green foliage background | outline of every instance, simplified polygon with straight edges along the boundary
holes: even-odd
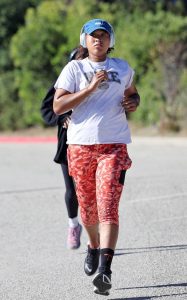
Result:
[[[136,72],[135,82],[141,96],[141,105],[135,114],[129,115],[133,122],[144,126],[153,125],[160,129],[181,130],[186,127],[187,105],[187,15],[187,0],[118,0],[114,1],[82,0],[71,1],[55,0],[24,0],[20,1],[8,0],[0,0],[0,40],[1,44],[0,53],[0,130],[13,130],[35,126],[45,126],[40,115],[41,102],[48,89],[57,78],[62,68],[67,62],[70,53],[73,48],[79,45],[79,39],[80,29],[87,20],[98,17],[106,19],[113,25],[116,35],[116,44],[111,56],[120,57],[127,60]]]

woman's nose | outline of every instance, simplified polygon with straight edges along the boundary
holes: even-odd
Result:
[[[102,37],[98,36],[94,38],[96,39],[94,40],[101,41],[102,39]]]

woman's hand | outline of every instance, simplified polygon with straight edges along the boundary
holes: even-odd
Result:
[[[124,98],[121,102],[122,107],[123,107],[126,112],[132,112],[136,111],[137,108],[139,104],[139,102],[137,98],[137,97],[134,96],[135,94],[134,95],[127,97],[124,96]]]
[[[65,119],[62,127],[66,129],[67,129],[71,120],[70,116],[66,117]]]
[[[88,87],[89,90],[92,91],[96,90],[100,83],[104,81],[107,81],[108,79],[108,75],[106,71],[104,70],[98,70],[94,75]]]
[[[122,107],[123,107],[126,112],[132,112],[136,111],[136,110],[140,103],[140,97],[136,88],[134,84],[132,82],[132,85],[126,90],[125,91],[123,100],[121,102]]]

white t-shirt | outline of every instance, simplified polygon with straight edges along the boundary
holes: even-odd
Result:
[[[82,145],[103,144],[107,144],[118,143],[127,144],[131,142],[130,132],[126,118],[125,112],[121,104],[124,95],[124,91],[130,87],[133,80],[134,72],[127,62],[123,60],[115,58],[108,58],[103,62],[95,63],[86,58],[82,60],[74,60],[70,62],[65,66],[55,84],[55,88],[58,89],[62,88],[72,93],[79,91],[87,86],[91,80],[96,70],[103,68],[108,72],[108,81],[103,83],[80,104],[74,107],[71,117],[71,121],[68,128],[67,135],[67,144],[78,144]]]

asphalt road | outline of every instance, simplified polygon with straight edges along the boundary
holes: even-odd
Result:
[[[64,185],[59,165],[52,162],[56,147],[55,143],[0,143],[0,300],[7,300],[80,300],[95,299],[126,300],[162,300],[187,299],[187,138],[139,138],[133,137],[133,142],[129,147],[129,154],[133,161],[133,167],[127,173],[125,186],[120,205],[120,233],[116,251],[113,261],[112,288],[110,296],[100,296],[93,293],[92,278],[85,275],[83,271],[83,265],[87,240],[86,234],[83,230],[80,249],[74,251],[66,249],[67,217],[64,200]]]

